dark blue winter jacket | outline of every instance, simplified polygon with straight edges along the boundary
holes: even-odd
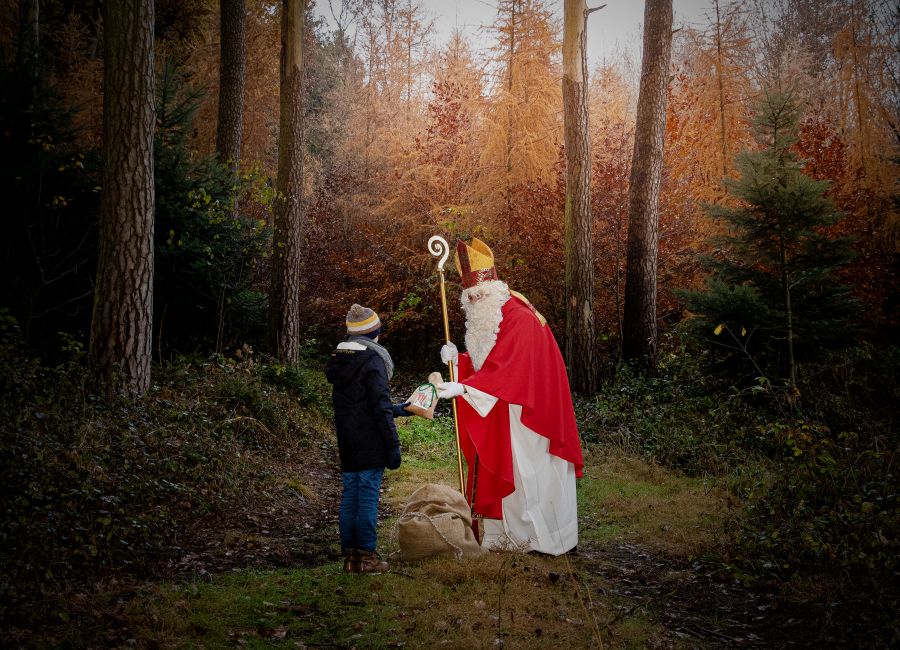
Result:
[[[388,384],[388,377],[384,361],[377,352],[353,342],[345,342],[333,351],[326,368],[326,377],[333,386],[332,398],[335,416],[341,471],[352,472],[381,467],[395,469],[400,466],[400,442],[394,422],[394,416],[409,415],[400,406],[392,404]]]

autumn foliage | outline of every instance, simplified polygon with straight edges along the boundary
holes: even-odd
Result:
[[[565,195],[561,102],[561,22],[552,5],[540,0],[504,0],[498,4],[495,23],[483,27],[487,50],[458,33],[439,44],[431,18],[416,1],[347,2],[337,25],[322,18],[322,8],[313,8],[307,21],[305,90],[306,156],[303,208],[308,217],[300,292],[303,328],[338,333],[346,305],[360,300],[384,313],[394,343],[416,356],[442,336],[434,266],[424,244],[433,233],[450,239],[482,236],[495,250],[500,274],[548,316],[559,339],[565,336],[562,221]],[[782,3],[782,13],[760,15],[733,4],[712,4],[705,24],[693,24],[675,33],[669,91],[660,222],[658,317],[664,331],[685,316],[674,289],[702,287],[704,272],[697,262],[721,227],[707,217],[706,204],[730,202],[722,181],[734,177],[734,155],[754,146],[750,131],[754,100],[763,88],[789,85],[800,99],[803,113],[796,150],[811,177],[832,182],[829,194],[844,216],[835,234],[854,237],[857,255],[845,275],[856,295],[870,307],[872,337],[895,337],[898,315],[896,300],[896,188],[897,120],[884,70],[891,21],[876,4],[846,1],[847,21],[823,19],[809,26],[820,38],[787,38],[804,15],[801,3]],[[596,334],[609,362],[616,360],[621,337],[625,231],[636,97],[635,65],[624,56],[589,69]],[[240,217],[271,225],[277,148],[279,22],[274,2],[249,0],[246,21],[247,64],[241,170],[248,184],[237,198]],[[70,107],[76,145],[90,151],[99,143],[102,37],[89,8],[63,13],[50,3],[42,14],[49,37],[44,67],[64,109]],[[197,160],[215,151],[218,80],[218,14],[202,3],[162,4],[157,31],[158,60],[177,65],[185,88],[202,90],[186,149]],[[232,322],[206,342],[214,349],[263,344],[246,323]],[[15,309],[15,316],[38,330],[53,329],[58,305],[46,305],[37,313]],[[263,295],[270,279],[267,253],[246,261],[256,270],[255,287]],[[449,271],[451,320],[457,338],[461,330],[454,273]],[[5,65],[15,64],[15,44],[10,33],[3,50]],[[822,58],[820,47],[830,38],[834,57]]]
[[[374,308],[385,325],[382,341],[404,371],[435,370],[444,333],[436,261],[425,244],[436,233],[450,241],[480,237],[493,248],[499,275],[543,313],[564,351],[567,321],[565,240],[566,164],[563,112],[560,4],[544,0],[496,0],[494,18],[475,32],[441,39],[422,0],[338,0],[310,2],[303,36],[301,181],[288,192],[300,208],[299,274],[283,288],[300,306],[290,314],[300,323],[299,367],[272,362],[265,326],[276,251],[275,212],[286,197],[278,184],[281,1],[245,0],[246,67],[239,167],[233,171],[216,158],[221,32],[216,4],[208,0],[155,0],[155,89],[154,159],[152,373],[148,407],[107,402],[90,391],[83,369],[97,278],[103,132],[105,30],[99,1],[9,0],[0,3],[0,278],[0,412],[8,422],[6,492],[13,495],[2,539],[18,539],[30,552],[62,555],[58,574],[106,568],[136,550],[173,546],[170,513],[192,522],[221,492],[262,480],[271,449],[305,454],[304,408],[320,398],[321,353],[345,334],[344,315],[354,301]],[[727,483],[728,498],[745,504],[728,570],[807,588],[822,570],[834,581],[817,586],[830,614],[836,593],[886,611],[896,641],[897,487],[896,479],[900,245],[897,11],[885,0],[776,0],[747,3],[710,0],[703,20],[675,25],[668,78],[656,272],[660,375],[641,375],[621,360],[626,252],[640,63],[622,51],[588,64],[587,103],[590,156],[594,330],[599,390],[576,401],[583,440]],[[772,175],[747,174],[746,164],[766,151],[752,129],[760,99],[771,91],[789,93],[797,108],[797,137],[786,159],[821,208],[802,228],[819,253],[793,248],[806,270],[794,295],[847,286],[855,310],[806,311],[791,390],[785,392],[781,328],[767,347],[744,346],[740,372],[712,373],[709,339],[750,330],[748,323],[715,318],[685,297],[706,287],[711,267],[728,267],[734,291],[752,291],[747,275],[771,276],[772,219],[741,242],[728,221],[754,211],[737,188],[770,183]],[[451,260],[446,266],[450,335],[462,348],[461,288]],[[201,486],[168,513],[173,477]],[[758,221],[788,214],[780,198],[755,204]],[[24,553],[25,580],[58,580]],[[854,254],[847,265],[824,263],[846,243]],[[114,488],[132,492],[114,509],[107,500]],[[688,344],[689,322],[703,330]]]

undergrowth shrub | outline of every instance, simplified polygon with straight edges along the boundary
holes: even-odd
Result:
[[[774,441],[760,428],[766,415],[755,410],[742,394],[704,373],[701,365],[702,357],[690,353],[670,336],[666,342],[670,349],[660,355],[659,373],[655,376],[645,376],[624,363],[617,368],[614,378],[592,397],[575,397],[581,436],[584,442],[612,446],[693,475],[705,473],[725,473],[751,458],[772,453]]]
[[[786,584],[798,583],[818,575],[828,577],[818,585],[836,607],[851,607],[864,625],[885,625],[890,628],[900,600],[898,551],[900,547],[900,516],[896,462],[898,447],[896,432],[900,352],[895,347],[876,351],[863,345],[845,353],[828,355],[819,364],[805,366],[801,383],[802,409],[794,419],[772,420],[767,425],[768,434],[779,443],[783,455],[769,483],[756,494],[747,494],[746,523],[736,538],[739,550],[733,561],[746,576]]]
[[[727,523],[734,542],[723,558],[739,577],[749,582],[763,582],[790,592],[798,584],[818,586],[797,597],[830,601],[836,618],[889,634],[900,591],[898,560],[900,521],[896,465],[900,351],[896,348],[875,349],[865,344],[846,351],[831,353],[801,367],[798,401],[787,401],[785,390],[764,381],[740,390],[707,371],[703,355],[676,346],[662,354],[658,377],[637,376],[628,366],[619,367],[614,378],[595,396],[575,401],[584,443],[615,447],[691,474],[709,472],[722,476],[745,508]]]
[[[49,367],[22,354],[14,335],[0,336],[0,417],[5,424],[0,451],[0,493],[4,494],[0,514],[0,619],[10,612],[38,617],[43,613],[27,611],[35,590],[53,590],[54,584],[120,574],[149,575],[161,568],[194,523],[207,514],[225,514],[253,499],[274,465],[303,457],[328,434],[328,416],[315,404],[323,404],[324,379],[317,379],[316,370],[292,371],[290,384],[305,391],[301,394],[267,379],[269,364],[257,363],[248,348],[239,360],[214,356],[209,359],[183,358],[154,370],[154,384],[144,399],[107,401],[87,391],[85,355],[82,346],[64,337],[60,365]],[[6,319],[2,320],[7,335],[14,329]]]

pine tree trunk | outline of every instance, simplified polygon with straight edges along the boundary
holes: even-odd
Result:
[[[220,80],[216,150],[219,161],[228,164],[236,171],[240,160],[243,112],[243,102],[246,62],[245,29],[245,0],[221,0],[220,7]]]
[[[99,257],[90,344],[90,362],[105,394],[142,395],[150,385],[152,332],[152,296],[154,261],[154,170],[153,147],[155,122],[154,69],[154,3],[108,0],[104,3],[105,62],[103,133],[103,158],[101,185]]]
[[[592,223],[590,196],[590,149],[586,95],[586,59],[585,50],[586,0],[565,0],[564,9],[563,76],[562,85],[564,116],[566,163],[565,242],[566,268],[566,354],[572,388],[581,393],[595,392],[597,379],[594,344]]]
[[[296,365],[299,358],[299,295],[301,252],[304,230],[302,207],[304,146],[302,97],[303,85],[303,41],[305,24],[306,0],[283,0],[282,10],[279,154],[277,186],[278,196],[275,207],[275,215],[270,296],[270,343],[275,354],[282,363]]]
[[[672,0],[647,0],[645,7],[643,56],[629,194],[629,218],[624,311],[623,359],[628,360],[639,360],[649,372],[655,372],[657,357],[657,334],[656,315],[659,200],[662,172],[666,109],[673,15]]]

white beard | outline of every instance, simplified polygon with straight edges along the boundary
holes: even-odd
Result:
[[[476,371],[480,369],[496,343],[496,339],[502,319],[502,307],[510,298],[509,290],[505,282],[497,280],[483,282],[473,287],[463,290],[461,298],[462,307],[466,317],[466,324],[465,345]],[[475,302],[470,302],[470,296],[483,296]]]

